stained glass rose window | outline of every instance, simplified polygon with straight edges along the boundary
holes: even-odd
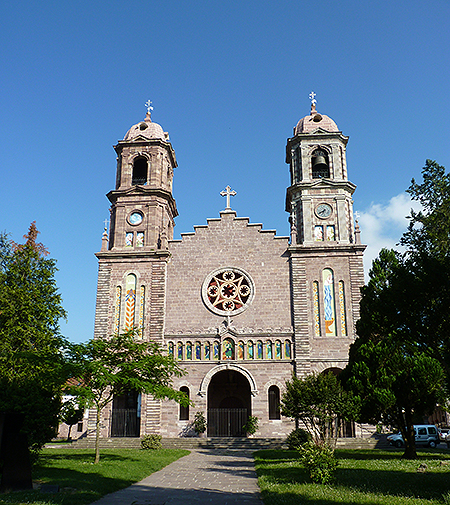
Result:
[[[243,311],[249,306],[253,299],[255,290],[253,282],[249,275],[241,269],[235,268],[223,268],[215,271],[208,275],[205,280],[202,287],[202,297],[207,307],[215,313],[221,315],[235,315]]]

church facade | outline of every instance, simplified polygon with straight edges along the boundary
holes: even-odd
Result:
[[[116,186],[107,196],[111,204],[110,233],[103,236],[102,249],[97,255],[99,263],[95,327],[94,337],[106,337],[127,328],[137,328],[141,339],[156,341],[179,361],[188,374],[174,380],[174,387],[185,392],[194,403],[194,407],[184,408],[171,401],[160,401],[131,392],[115,399],[111,407],[103,412],[103,436],[141,436],[152,433],[175,437],[192,435],[192,422],[197,411],[207,418],[207,436],[242,436],[242,426],[250,415],[258,417],[258,437],[283,437],[293,429],[293,422],[280,416],[279,405],[285,382],[294,374],[303,375],[328,370],[339,371],[346,366],[349,346],[355,339],[355,323],[359,315],[360,287],[364,284],[363,255],[365,247],[360,242],[358,225],[354,221],[352,196],[356,188],[348,179],[346,160],[346,138],[332,119],[317,112],[314,100],[310,114],[299,121],[287,142],[286,161],[290,170],[290,185],[287,189],[286,207],[291,225],[290,237],[278,237],[276,233],[237,215],[230,205],[231,188],[226,188],[227,205],[218,218],[208,219],[206,225],[195,226],[193,233],[182,233],[180,240],[173,240],[173,230],[178,212],[172,190],[176,157],[167,133],[147,115],[145,120],[133,126],[115,147],[117,158]]]

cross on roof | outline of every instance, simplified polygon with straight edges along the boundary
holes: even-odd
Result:
[[[317,101],[315,98],[316,96],[316,94],[313,90],[309,95],[309,97],[311,101],[312,105],[316,105]]]
[[[233,191],[229,185],[224,189],[226,190],[221,191],[220,195],[222,196],[226,196],[227,198],[227,203],[226,210],[231,210],[230,203],[230,196],[234,196],[237,194],[234,190]]]
[[[149,114],[152,109],[153,111],[152,101],[148,100],[147,101],[145,104],[145,106],[147,107],[147,111]]]

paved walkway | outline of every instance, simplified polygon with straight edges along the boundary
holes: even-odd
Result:
[[[129,487],[106,496],[91,505],[203,505],[230,505],[234,504],[251,505],[263,505],[259,495],[259,489],[251,451],[215,450],[200,449],[192,451],[190,455],[183,457],[141,481]]]

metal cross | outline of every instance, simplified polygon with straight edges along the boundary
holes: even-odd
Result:
[[[107,227],[108,221],[109,220],[105,219],[104,223],[105,227],[104,225],[104,230],[107,231]]]
[[[226,196],[227,198],[227,203],[226,210],[231,209],[230,204],[230,196],[235,196],[237,193],[233,190],[232,190],[230,186],[228,186],[224,189],[226,190],[221,191],[220,195],[222,196]]]
[[[153,101],[148,100],[147,101],[145,104],[145,106],[147,107],[147,111],[149,114],[152,109],[153,111],[152,102]]]
[[[309,95],[310,100],[313,105],[316,105],[317,101],[315,98],[316,94],[316,93],[312,91]]]

